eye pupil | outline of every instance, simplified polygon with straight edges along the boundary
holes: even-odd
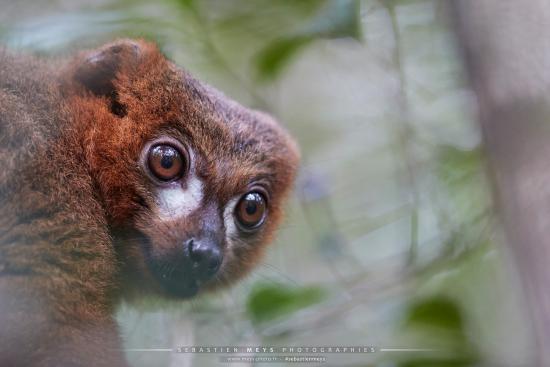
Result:
[[[163,168],[168,169],[172,167],[173,163],[173,156],[170,154],[166,152],[164,152],[164,154],[161,159],[161,161],[160,163]]]
[[[256,203],[251,201],[247,201],[246,210],[247,214],[252,215],[257,211],[257,207]]]
[[[236,207],[235,216],[241,228],[248,231],[258,229],[263,222],[266,216],[267,207],[265,198],[263,194],[256,192],[249,192],[242,197]]]

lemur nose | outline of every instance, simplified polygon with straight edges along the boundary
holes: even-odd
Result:
[[[190,239],[187,243],[190,258],[195,268],[202,277],[210,277],[214,275],[220,267],[222,260],[222,253],[216,243],[210,240],[202,240]]]

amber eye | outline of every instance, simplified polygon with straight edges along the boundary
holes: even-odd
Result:
[[[238,203],[235,209],[235,215],[238,222],[244,230],[253,230],[259,228],[263,223],[266,216],[266,211],[267,207],[264,195],[258,192],[252,191],[243,196]]]
[[[180,177],[183,175],[187,164],[185,156],[175,148],[169,145],[154,145],[149,151],[147,160],[149,169],[159,180],[166,181],[170,181]]]

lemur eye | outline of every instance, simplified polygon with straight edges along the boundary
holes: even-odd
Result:
[[[169,145],[154,145],[149,151],[147,160],[150,171],[159,179],[163,181],[170,181],[180,177],[185,173],[186,163],[185,156],[175,148]]]
[[[267,207],[264,195],[258,192],[252,191],[243,196],[238,203],[235,209],[235,215],[238,222],[244,230],[254,230],[260,227],[263,223],[266,216],[266,211]]]

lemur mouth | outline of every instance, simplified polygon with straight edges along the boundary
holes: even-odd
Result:
[[[207,240],[188,239],[182,246],[176,246],[172,249],[164,254],[153,254],[151,241],[146,241],[144,248],[145,258],[146,263],[150,272],[166,294],[173,297],[180,298],[187,298],[195,296],[200,290],[202,285],[209,282],[216,274],[220,267],[222,260],[222,255],[217,244]]]
[[[168,271],[159,269],[158,266],[152,266],[152,273],[163,289],[169,296],[180,298],[187,298],[195,296],[199,292],[201,284],[200,281],[189,276],[179,269]]]

